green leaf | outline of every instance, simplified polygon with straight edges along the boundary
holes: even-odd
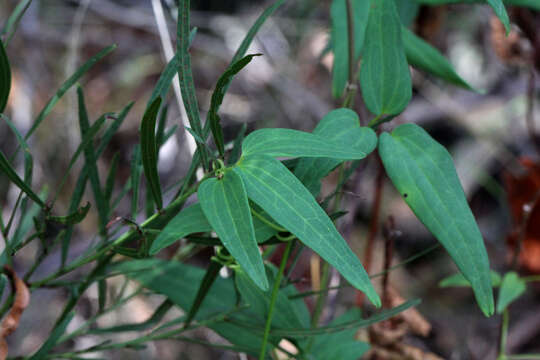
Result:
[[[49,335],[47,339],[34,355],[32,355],[28,360],[39,360],[44,359],[51,355],[51,351],[57,343],[60,338],[66,330],[69,324],[75,315],[75,311],[71,311],[59,324],[56,324],[53,330]]]
[[[503,24],[505,28],[507,36],[510,32],[510,21],[506,10],[504,4],[502,0],[486,0],[487,3],[491,6],[494,11],[496,15]]]
[[[332,73],[332,95],[336,98],[340,98],[343,94],[346,85],[349,78],[349,41],[347,7],[346,0],[333,0],[331,6],[330,11],[332,27],[331,28],[331,42],[334,55],[334,59]],[[369,11],[370,1],[351,1],[352,8],[354,32],[354,59],[357,60],[360,55],[363,46]]]
[[[407,60],[412,66],[430,73],[448,82],[466,89],[476,91],[471,86],[456,73],[453,67],[445,57],[440,52],[404,26],[402,29],[402,36]]]
[[[191,234],[196,233],[209,232],[213,230],[202,210],[200,203],[196,203],[179,212],[162,230],[152,244],[149,254],[154,255],[162,249],[169,246],[175,242]],[[253,217],[253,222],[257,243],[261,243],[267,240],[278,232],[257,218]]]
[[[139,144],[137,144],[134,149],[130,165],[131,170],[130,175],[130,179],[132,192],[131,205],[131,218],[135,219],[138,212],[138,208],[140,187],[140,180],[142,172],[141,159],[141,149]]]
[[[227,170],[220,179],[214,178],[208,179],[201,183],[198,190],[198,197],[205,215],[226,248],[239,264],[260,288],[264,290],[268,289],[268,283],[256,239],[245,187],[241,177],[233,171]]]
[[[253,54],[246,56],[234,63],[230,65],[218,80],[214,91],[212,95],[210,107],[208,114],[207,122],[210,122],[210,128],[214,137],[214,141],[221,157],[225,155],[223,134],[218,113],[218,111],[223,101],[226,91],[234,76],[246,66],[248,65],[255,56],[260,56],[263,54]]]
[[[0,83],[0,113],[2,113],[6,107],[10,91],[11,85],[11,71],[8,57],[6,52],[2,41],[0,41],[0,78],[2,79]]]
[[[397,10],[401,20],[402,24],[409,28],[413,22],[418,15],[419,7],[419,3],[415,0],[394,0],[396,5]]]
[[[200,137],[203,137],[202,127],[191,67],[191,63],[189,51],[190,26],[189,22],[190,0],[180,0],[178,7],[177,38],[177,50],[179,54],[178,72],[180,80],[180,84],[183,102],[187,113],[190,126]],[[206,170],[208,164],[207,155],[205,144],[197,143],[203,166]]]
[[[79,223],[86,217],[91,206],[92,205],[87,201],[86,205],[76,210],[76,211],[65,216],[47,216],[47,220],[65,225],[71,225]]]
[[[220,271],[223,266],[222,264],[216,261],[211,261],[207,269],[204,277],[200,283],[196,296],[187,314],[185,322],[184,328],[187,328],[195,317],[213,284],[218,277]]]
[[[93,145],[89,142],[84,146],[85,168],[87,168],[89,181],[94,195],[98,212],[100,233],[105,235],[108,221],[108,206],[102,191],[97,165],[97,159]],[[88,132],[93,137],[91,129],[95,128],[95,126],[90,127],[90,125],[87,112],[82,88],[78,85],[77,90],[78,102],[79,122],[82,140],[88,139],[87,134]]]
[[[158,160],[157,154],[156,131],[156,120],[161,104],[161,98],[156,98],[144,114],[140,129],[140,135],[141,153],[144,172],[154,200],[157,206],[158,210],[162,209],[163,205],[162,195],[157,166]]]
[[[438,285],[442,288],[451,287],[471,287],[470,283],[460,272],[455,274],[447,277],[440,281]],[[496,287],[500,286],[501,280],[501,276],[496,272],[492,270],[490,274],[491,276],[491,281],[492,287]]]
[[[363,58],[360,75],[360,83],[365,104],[372,113],[379,117],[398,114],[404,110],[412,96],[411,79],[402,41],[401,24],[394,0],[372,1],[369,16],[363,53]]]
[[[515,272],[509,272],[504,275],[499,291],[496,313],[500,314],[514,301],[520,297],[526,290],[526,285],[525,281],[520,278]]]
[[[360,159],[364,158],[372,148],[370,143],[364,144],[358,147],[350,147],[338,142],[330,141],[325,137],[297,130],[276,128],[271,129],[267,128],[254,131],[245,138],[242,148],[243,152],[243,156],[257,155],[262,155],[274,157],[328,157],[345,160]],[[351,137],[363,137],[366,131],[356,127],[356,129],[349,129]]]
[[[318,358],[323,359],[356,360],[369,349],[369,344],[362,341],[355,341],[354,338],[357,330],[353,328],[337,332],[315,337],[313,340],[313,344],[310,352],[314,354],[318,354]],[[344,323],[356,321],[361,321],[361,311],[357,308],[349,311],[332,321],[330,325],[335,326]]]
[[[377,143],[377,137],[374,131],[370,128],[364,127],[360,127],[358,116],[355,112],[349,109],[342,108],[331,111],[322,119],[312,133],[338,144],[339,143],[349,148],[354,148],[361,149],[367,154],[371,153],[375,148]],[[294,173],[311,192],[316,197],[320,191],[320,180],[341,163],[342,160],[331,158],[300,158],[298,163],[295,168]]]
[[[41,123],[50,113],[58,102],[69,89],[85,74],[100,60],[111,52],[116,48],[116,45],[111,45],[98,53],[79,68],[70,78],[65,81],[56,93],[47,103],[40,113],[38,115],[31,128],[25,136],[26,141],[31,136]]]
[[[10,180],[12,182],[23,191],[28,195],[28,197],[41,207],[44,208],[46,207],[45,203],[41,200],[25,182],[21,179],[12,166],[9,161],[0,150],[0,171],[4,173]]]
[[[379,140],[379,153],[387,173],[391,180],[406,202],[416,215],[443,245],[467,280],[471,283],[479,306],[486,316],[492,316],[494,309],[488,257],[481,234],[469,206],[455,170],[451,156],[445,148],[430,137],[426,131],[414,124],[406,124],[398,127],[391,134],[383,133]]]
[[[17,5],[7,20],[1,34],[5,35],[5,45],[7,46],[9,42],[14,34],[19,23],[22,17],[30,5],[33,0],[21,0]]]
[[[359,260],[336,229],[332,222],[310,193],[290,171],[280,162],[268,156],[259,155],[246,157],[233,170],[242,177],[249,197],[263,209],[277,222],[296,236],[306,245],[311,248],[334,267],[354,286],[364,292],[375,306],[380,306],[380,300]]]
[[[241,269],[235,272],[235,282],[243,303],[249,304],[249,308],[245,311],[250,314],[250,323],[264,326],[270,306],[272,289],[263,292]],[[309,318],[305,319],[298,316],[293,302],[289,300],[286,292],[280,289],[277,296],[272,322],[272,327],[288,329],[305,328],[309,328]],[[277,270],[274,266],[266,265],[266,272],[269,282],[274,283]]]

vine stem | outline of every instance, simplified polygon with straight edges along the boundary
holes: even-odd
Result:
[[[295,241],[288,241],[280,264],[278,273],[274,282],[271,297],[268,314],[266,322],[265,327],[259,360],[264,360],[266,356],[266,349],[269,337],[273,314],[282,278],[283,278],[284,270],[289,257],[292,246]]]
[[[506,352],[506,348],[508,332],[509,320],[509,313],[507,308],[503,312],[502,316],[501,329],[499,343],[499,354],[497,358],[497,360],[506,360],[507,358],[505,354]]]

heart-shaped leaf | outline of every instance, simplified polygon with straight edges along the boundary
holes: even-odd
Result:
[[[526,290],[526,285],[525,281],[520,278],[515,272],[510,272],[505,274],[502,280],[497,301],[497,313],[500,314],[514,301],[520,297]]]

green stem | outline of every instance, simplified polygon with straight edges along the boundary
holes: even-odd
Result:
[[[93,254],[74,262],[43,279],[30,284],[30,288],[37,288],[44,285],[53,280],[78,268],[84,265],[94,261],[100,258],[109,251],[122,244],[136,238],[140,235],[137,229],[130,229],[115,240],[97,251]],[[141,230],[152,226],[152,228],[164,226],[168,221],[180,211],[188,197],[197,191],[198,184],[187,191],[180,197],[175,200],[164,209],[156,213],[143,222],[140,226]]]
[[[500,336],[499,353],[497,360],[506,360],[507,358],[505,354],[506,352],[507,339],[508,335],[509,317],[509,313],[507,308],[503,312],[502,317],[501,332]]]
[[[264,223],[275,230],[281,232],[287,232],[287,230],[273,223],[260,214],[256,211],[254,209],[250,208],[252,214]]]
[[[274,309],[278,294],[285,267],[294,241],[289,241],[291,242],[287,242],[283,256],[281,262],[278,273],[275,279],[272,291],[268,314],[266,322],[265,327],[259,360],[264,360],[266,356],[266,349],[269,338],[270,331]]]
[[[540,275],[533,275],[531,276],[523,277],[522,280],[526,282],[535,282],[540,281]]]

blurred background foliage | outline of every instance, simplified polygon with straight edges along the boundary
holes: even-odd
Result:
[[[536,200],[540,184],[540,141],[533,122],[538,115],[540,52],[540,14],[531,10],[509,9],[514,26],[509,38],[488,6],[448,5],[432,7],[420,6],[413,26],[416,32],[447,55],[459,74],[482,93],[475,93],[445,84],[413,69],[414,96],[407,110],[384,129],[406,122],[420,123],[453,154],[459,175],[485,239],[493,268],[502,271],[512,267],[514,259],[522,274],[540,274],[540,208]],[[137,102],[98,165],[105,175],[115,153],[120,156],[116,193],[129,177],[129,162],[138,139],[138,129],[146,102],[166,62],[150,0],[33,0],[8,48],[14,78],[7,112],[22,133],[28,131],[36,115],[54,92],[80,65],[104,47],[116,42],[118,48],[94,67],[82,80],[91,120],[105,112],[121,110],[129,101]],[[287,2],[262,28],[248,53],[263,53],[235,78],[220,110],[226,141],[232,141],[244,123],[249,131],[263,127],[285,127],[311,131],[324,114],[341,104],[331,97],[332,54],[328,50],[330,1],[298,0]],[[500,319],[485,319],[477,309],[470,289],[440,289],[437,282],[456,271],[445,252],[437,250],[393,272],[389,281],[396,293],[406,298],[419,297],[424,301],[418,308],[423,317],[420,322],[432,329],[427,337],[407,336],[412,346],[448,359],[494,359]],[[434,239],[418,221],[380,172],[381,165],[372,155],[346,185],[342,200],[348,213],[339,223],[340,230],[365,263],[367,237],[374,237],[374,249],[368,272],[375,273],[383,269],[383,231],[390,215],[393,219],[393,230],[397,231],[392,261],[394,265],[436,243]],[[193,70],[201,112],[205,118],[215,82],[224,70],[245,33],[269,1],[229,0],[193,1],[191,22],[198,30],[191,48]],[[79,141],[76,95],[72,89],[38,130],[30,143],[34,157],[34,189],[56,188]],[[33,352],[46,337],[67,296],[62,290],[50,289],[33,292],[30,307],[24,312],[19,329],[10,339],[10,354]],[[532,284],[530,291],[513,305],[508,347],[510,352],[540,352],[540,290]],[[236,355],[218,352],[202,346],[169,341],[152,344],[142,351],[123,350],[102,355],[108,358],[151,359],[234,359]],[[175,183],[186,173],[190,160],[182,125],[160,152],[159,169],[164,187]],[[140,296],[102,321],[103,326],[146,320],[159,301],[159,296]],[[77,229],[69,258],[75,257],[89,245],[97,231],[97,219],[91,214]],[[357,303],[355,291],[347,289],[331,294],[323,322]],[[82,323],[97,306],[97,288],[91,287],[84,296],[70,327]],[[5,218],[18,197],[17,189],[0,176],[0,203]],[[311,271],[316,264],[306,250],[293,277],[303,280],[299,286],[308,291]],[[0,149],[11,155],[18,143],[5,123],[0,121]],[[15,265],[16,270],[30,267],[38,250],[38,244],[25,247]],[[55,206],[66,213],[76,177],[74,171]],[[175,35],[175,10],[172,1],[163,2],[171,36]],[[37,274],[47,274],[58,267],[59,255],[52,255],[38,268]],[[69,343],[71,349],[86,347],[104,340],[97,334]],[[0,1],[0,23],[4,23],[18,1]],[[179,124],[180,112],[172,95],[168,115],[168,125]],[[370,120],[358,94],[355,103],[363,125]],[[381,189],[380,212],[374,217],[375,189]],[[117,216],[130,216],[129,200],[115,211]],[[219,341],[214,333],[197,330],[202,340]],[[328,193],[338,177],[331,175],[322,190]],[[515,244],[522,241],[524,251],[516,255]],[[338,284],[338,274],[333,272],[331,284]],[[111,281],[111,290],[122,286]],[[17,160],[18,169],[22,171],[22,159]]]

